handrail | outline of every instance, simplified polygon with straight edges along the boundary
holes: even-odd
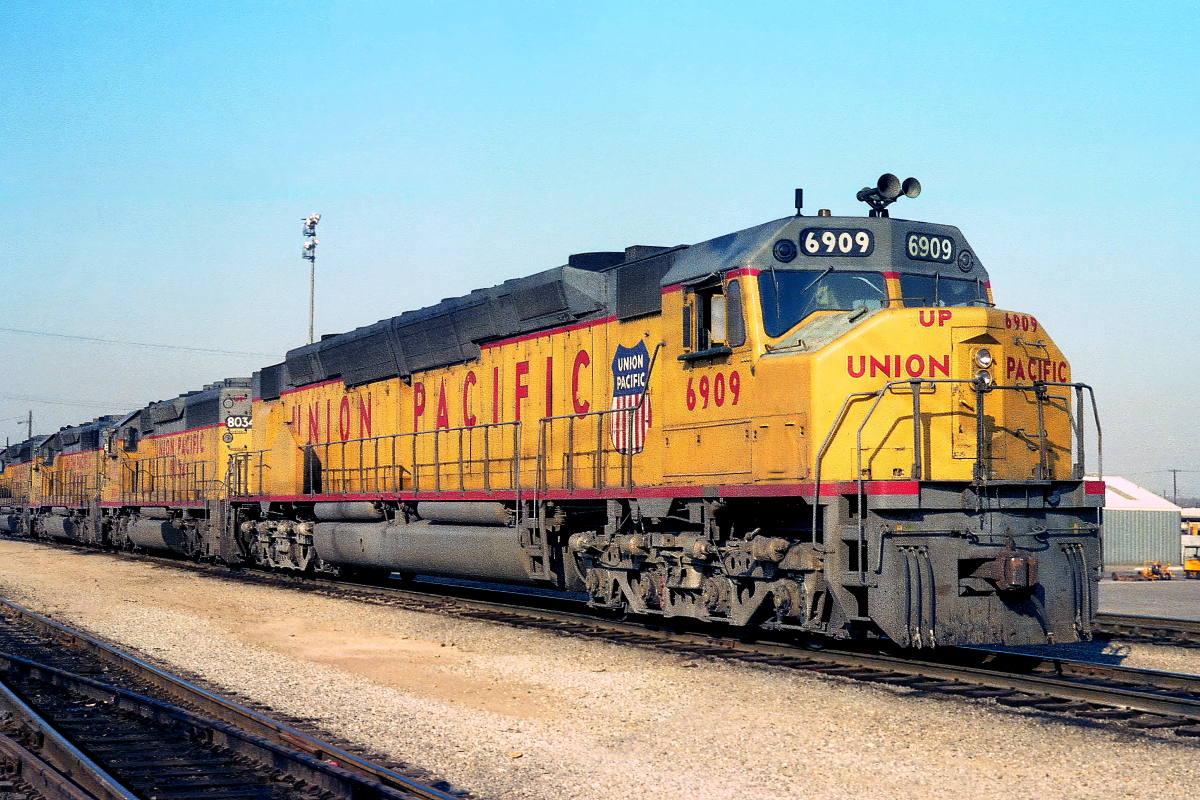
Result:
[[[122,461],[118,492],[123,502],[132,504],[147,503],[169,503],[179,501],[204,501],[213,499],[214,489],[219,488],[222,482],[216,475],[217,461],[213,459],[181,460],[176,455],[159,455]]]
[[[1039,459],[1038,478],[1044,480],[1047,472],[1046,432],[1043,404],[1048,397],[1045,389],[1050,386],[1070,387],[1076,391],[1078,411],[1073,421],[1067,405],[1068,422],[1075,422],[1075,448],[1079,458],[1072,466],[1072,479],[1082,479],[1086,473],[1086,458],[1082,409],[1084,389],[1089,393],[1097,435],[1097,463],[1102,477],[1102,433],[1094,390],[1088,383],[1036,381],[1029,385],[992,385],[984,387],[975,379],[941,378],[937,379],[908,379],[888,381],[877,390],[847,394],[816,455],[814,470],[813,519],[813,535],[815,541],[818,522],[822,464],[834,437],[841,427],[851,403],[858,399],[875,398],[856,431],[856,482],[860,546],[865,539],[866,501],[862,462],[862,438],[864,430],[885,394],[896,387],[908,385],[913,393],[913,465],[912,480],[931,479],[922,475],[921,442],[920,388],[927,384],[970,384],[975,388],[976,448],[973,481],[988,485],[987,470],[983,467],[984,451],[982,444],[984,423],[983,396],[995,390],[1033,391],[1037,399],[1039,432]]]
[[[465,489],[466,478],[465,463],[482,463],[486,491],[490,491],[492,463],[504,459],[491,456],[492,429],[512,428],[512,456],[507,459],[510,463],[510,480],[514,490],[518,489],[520,466],[522,424],[519,420],[388,434],[379,436],[295,445],[303,453],[323,451],[330,459],[335,448],[342,454],[343,464],[337,468],[322,465],[319,475],[356,474],[361,483],[368,471],[375,471],[376,492],[378,490],[379,470],[397,470],[401,476],[394,490],[401,491],[405,471],[412,477],[413,491],[421,492],[421,466],[433,468],[433,492],[442,492],[443,466],[456,466],[459,492]],[[481,459],[464,460],[466,437],[478,433],[483,437],[484,453]],[[422,437],[433,437],[433,462],[426,464],[418,461],[418,440]],[[457,461],[441,460],[442,438],[457,434]],[[314,461],[308,461],[304,466],[307,491],[303,494],[320,494],[316,489],[318,475]],[[344,463],[346,450],[358,445],[358,471]],[[404,438],[411,439],[411,448],[404,447],[410,460],[408,469],[403,465],[397,443]],[[382,442],[390,442],[390,462],[381,463],[378,444]],[[372,466],[364,463],[366,444],[376,444]]]
[[[1046,386],[1058,386],[1075,388],[1077,400],[1078,447],[1080,452],[1079,471],[1078,478],[1082,478],[1086,473],[1083,445],[1083,402],[1082,398],[1083,390],[1087,390],[1091,403],[1097,436],[1097,459],[1098,477],[1103,478],[1102,455],[1102,432],[1097,403],[1093,387],[1085,383],[1071,382],[1058,382],[1046,381],[1041,383]]]
[[[538,500],[546,482],[545,445],[545,432],[549,423],[560,420],[568,420],[568,436],[569,440],[568,459],[569,464],[573,464],[573,420],[577,418],[597,417],[601,418],[607,415],[624,414],[631,423],[633,416],[643,407],[650,392],[650,385],[659,353],[665,345],[661,342],[656,344],[647,370],[646,387],[635,404],[626,409],[608,409],[543,417],[539,418],[538,447],[534,492],[534,501]],[[596,457],[596,490],[604,488],[600,455],[603,451],[603,427],[598,421],[597,428]],[[625,485],[631,488],[633,479],[632,452],[623,452],[622,477]],[[573,484],[574,476],[574,469],[568,468],[568,478]]]
[[[568,446],[564,454],[568,460],[567,479],[571,484],[563,488],[574,489],[574,473],[573,469],[574,451],[574,420],[592,417],[598,418],[596,447],[595,486],[596,490],[604,488],[603,468],[598,456],[606,452],[618,452],[622,458],[621,474],[623,483],[632,486],[632,459],[635,454],[631,448],[607,450],[603,447],[604,426],[600,420],[607,416],[624,415],[629,419],[641,409],[643,404],[640,400],[636,405],[621,409],[604,409],[576,414],[560,415],[539,418],[538,456],[535,479],[535,497],[548,487],[547,430],[552,422],[566,420],[568,425]]]
[[[883,390],[878,391],[853,393],[846,396],[842,406],[837,415],[833,424],[825,436],[816,456],[814,468],[813,524],[813,539],[815,544],[816,539],[821,482],[821,468],[824,457],[835,433],[839,427],[849,406],[854,399],[870,397],[880,394]]]

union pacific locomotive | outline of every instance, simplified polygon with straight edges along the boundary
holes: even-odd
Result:
[[[20,443],[3,452],[0,503],[11,532],[307,573],[428,575],[535,586],[585,594],[597,608],[841,638],[885,637],[902,646],[1063,643],[1089,638],[1096,606],[1103,483],[1085,479],[1085,429],[1098,426],[1093,397],[1034,317],[994,308],[988,275],[978,255],[956,227],[891,218],[887,205],[918,187],[887,175],[858,196],[873,207],[867,218],[796,214],[693,245],[571,255],[566,264],[302,346],[247,379],[228,379],[180,397]]]

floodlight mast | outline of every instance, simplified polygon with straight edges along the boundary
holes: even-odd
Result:
[[[320,214],[313,213],[308,217],[303,219],[304,226],[302,235],[309,238],[302,246],[302,258],[310,262],[310,293],[308,343],[314,343],[314,316],[315,294],[315,257],[318,241],[315,237],[316,227],[320,220]]]

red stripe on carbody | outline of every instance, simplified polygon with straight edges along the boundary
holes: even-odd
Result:
[[[149,436],[141,437],[138,441],[148,441],[153,439],[162,438],[170,436],[177,436],[186,433],[191,433],[213,429],[217,429],[225,427],[220,423],[210,425],[187,429],[171,433],[158,434]]]
[[[362,500],[516,500],[518,493],[510,490],[498,490],[490,492],[482,491],[401,492],[395,493],[256,496],[230,498],[234,501],[257,502],[265,500],[271,502],[328,502]],[[618,488],[609,489],[543,490],[537,494],[544,499],[621,499],[643,497],[700,497],[706,494],[704,487],[688,486],[661,486],[630,489]],[[713,487],[707,494],[723,497],[769,497],[790,496],[813,497],[814,483],[723,485]],[[919,483],[915,481],[872,481],[863,484],[867,496],[913,496],[919,494]],[[822,483],[821,492],[823,497],[856,493],[859,485],[852,481]]]
[[[206,501],[154,501],[138,502],[104,501],[97,504],[101,507],[108,508],[122,508],[126,507],[149,508],[206,508]]]
[[[729,271],[725,274],[726,279],[732,279],[743,276],[754,277],[760,274],[761,270],[752,268],[740,268]]]

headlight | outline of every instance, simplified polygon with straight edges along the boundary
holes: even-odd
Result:
[[[986,370],[980,370],[976,373],[974,381],[977,387],[981,390],[986,391],[990,389],[993,383],[992,375]]]
[[[975,355],[975,361],[978,367],[985,369],[989,368],[993,365],[994,361],[993,357],[989,350],[985,349],[979,349]]]

